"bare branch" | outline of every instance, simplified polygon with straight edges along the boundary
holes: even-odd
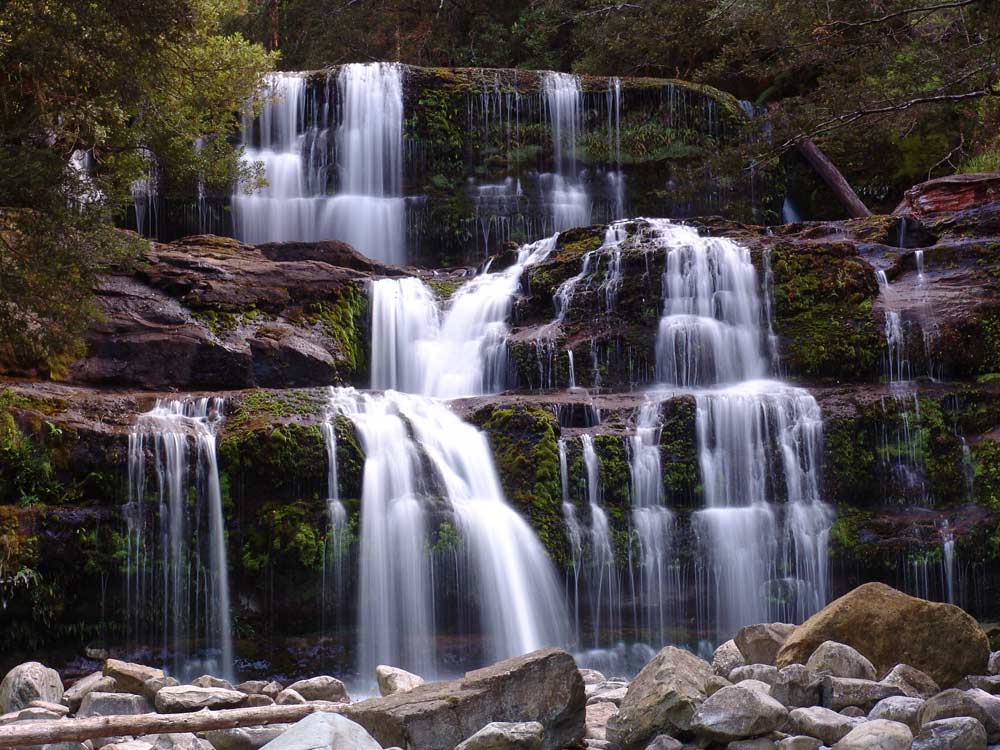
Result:
[[[822,24],[820,28],[826,29],[856,28],[880,24],[907,15],[926,12],[931,13],[947,9],[960,8],[975,4],[978,0],[958,0],[954,2],[903,9],[876,18],[855,22],[844,20],[835,20]]]

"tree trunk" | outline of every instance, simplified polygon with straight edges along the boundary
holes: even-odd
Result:
[[[270,50],[276,50],[279,48],[279,17],[278,0],[269,0],[270,45]]]
[[[814,169],[822,178],[847,211],[851,218],[859,218],[870,216],[871,212],[861,200],[839,170],[817,146],[811,139],[805,138],[797,144],[798,149]]]
[[[212,711],[205,709],[195,712],[168,714],[117,715],[85,718],[18,722],[0,727],[0,748],[39,745],[125,735],[137,736],[175,732],[195,732],[298,721],[316,711],[334,710],[341,704],[307,704],[255,707]]]

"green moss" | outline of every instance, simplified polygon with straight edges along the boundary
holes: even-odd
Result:
[[[354,374],[363,368],[365,361],[366,337],[364,333],[364,323],[367,310],[367,297],[360,286],[352,283],[343,285],[333,300],[313,303],[304,310],[304,319],[311,325],[320,325],[325,335],[335,342],[341,355],[340,359],[347,372],[341,375]]]
[[[235,408],[227,417],[224,427],[225,432],[244,430],[274,421],[294,418],[313,417],[323,414],[328,400],[325,391],[320,389],[286,390],[279,391],[258,389],[241,394],[235,402]]]
[[[869,527],[873,519],[873,513],[860,510],[849,505],[841,503],[838,507],[836,520],[830,530],[831,552],[835,555],[844,557],[849,559],[853,557],[861,558],[868,557],[873,551],[870,544],[862,539],[862,532]]]
[[[859,420],[834,418],[824,421],[824,458],[823,475],[827,487],[826,492],[829,498],[851,499],[855,504],[867,504],[877,499],[879,488],[872,480],[876,475],[878,464],[875,441],[871,431],[859,428]]]
[[[977,503],[1000,510],[1000,442],[992,440],[983,440],[972,447],[972,458],[975,475],[974,488],[974,498]]]
[[[456,290],[462,286],[463,282],[459,281],[443,280],[435,279],[425,280],[426,285],[432,290],[437,298],[442,301],[449,300]]]
[[[660,435],[661,461],[665,496],[674,503],[685,504],[692,504],[701,490],[696,441],[696,404],[693,397],[678,397],[665,402],[661,408],[663,423]]]
[[[322,508],[308,505],[302,501],[289,504],[268,504],[261,508],[252,530],[245,539],[241,557],[244,569],[252,573],[274,568],[285,571],[317,570],[322,567],[325,537],[319,530],[325,527],[322,516]]]
[[[559,427],[552,413],[536,406],[518,405],[504,408],[486,407],[473,414],[471,421],[486,430],[502,486],[512,505],[525,515],[554,560],[566,562],[568,551],[561,511],[561,486],[557,443]]]

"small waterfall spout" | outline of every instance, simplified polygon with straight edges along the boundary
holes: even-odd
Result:
[[[129,437],[129,581],[129,612],[141,613],[149,605],[162,614],[160,624],[147,623],[162,636],[164,661],[174,673],[185,678],[204,671],[233,678],[233,647],[224,521],[216,449],[215,431],[223,415],[224,402],[216,397],[191,400],[158,401],[152,410],[140,415]],[[146,530],[147,461],[151,457],[155,468],[158,504],[158,532]],[[197,499],[193,508],[188,500],[192,491]],[[157,581],[151,569],[158,566],[161,573]]]
[[[542,87],[553,139],[554,173],[542,176],[542,184],[551,215],[552,229],[556,231],[589,225],[591,214],[590,199],[578,176],[577,140],[581,127],[582,94],[578,77],[570,74],[549,72],[544,74]]]

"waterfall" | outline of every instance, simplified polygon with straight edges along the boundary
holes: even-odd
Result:
[[[941,530],[942,554],[942,562],[944,570],[945,584],[945,601],[952,604],[956,604],[955,577],[956,572],[955,545],[954,535],[947,521],[945,521],[942,526]]]
[[[328,109],[307,105],[308,82],[304,73],[272,73],[267,78],[267,95],[255,126],[252,107],[245,108],[242,125],[246,163],[262,163],[267,186],[249,195],[238,189],[231,198],[236,238],[249,243],[341,239],[373,259],[391,263],[405,263],[405,200],[402,196],[403,151],[402,142],[403,104],[401,66],[385,63],[341,65],[336,80],[339,122],[332,122]],[[337,192],[328,195],[329,174],[336,170]]]
[[[587,481],[587,498],[590,516],[589,544],[590,560],[590,588],[589,597],[594,647],[602,646],[602,626],[614,632],[616,615],[621,607],[620,589],[608,518],[600,503],[600,465],[591,434],[582,434],[580,440]]]
[[[766,361],[761,351],[760,307],[756,272],[751,262],[749,250],[725,238],[702,238],[691,228],[672,224],[664,220],[648,220],[653,240],[666,250],[666,259],[662,282],[664,309],[657,334],[656,349],[657,379],[663,383],[685,386],[701,386],[763,377],[767,371]]]
[[[693,515],[692,524],[700,554],[696,572],[699,619],[705,634],[731,634],[746,624],[768,620],[802,620],[824,605],[828,597],[828,534],[833,522],[833,511],[821,500],[818,475],[822,452],[822,420],[818,404],[807,391],[763,378],[768,370],[763,345],[762,308],[756,275],[748,249],[726,239],[700,237],[694,230],[661,220],[648,220],[649,231],[666,254],[663,284],[664,309],[656,341],[657,373],[662,383],[688,387],[696,386],[696,432],[705,507]],[[656,507],[654,490],[644,499],[636,492],[635,501]],[[640,454],[643,447],[641,433],[634,442],[633,457]],[[772,313],[769,301],[763,311],[768,321]],[[640,539],[653,533],[639,528]]]
[[[162,621],[158,629],[162,636],[164,659],[178,676],[189,677],[205,671],[233,678],[233,647],[225,534],[215,435],[225,405],[221,399],[202,398],[194,400],[158,400],[152,410],[140,415],[129,437],[129,507],[125,513],[129,523],[128,610],[141,619],[143,608],[153,604],[161,612]],[[158,490],[158,534],[146,533],[147,452],[152,454]],[[157,542],[159,546],[161,581],[150,580]],[[195,449],[195,475],[191,477],[191,446]],[[192,491],[198,501],[192,509],[189,498]],[[203,639],[201,653],[192,650]]]
[[[558,235],[520,247],[516,263],[501,272],[479,274],[454,292],[445,310],[440,310],[432,291],[419,279],[379,279],[371,284],[372,330],[372,388],[398,390],[444,398],[478,395],[503,390],[509,382],[507,352],[508,316],[524,267],[543,261],[554,249]]]
[[[348,417],[357,429],[365,456],[361,502],[359,668],[363,679],[370,680],[377,664],[388,663],[431,677],[436,671],[435,633],[454,630],[463,612],[435,606],[442,603],[444,582],[429,575],[428,529],[443,514],[453,519],[462,544],[459,566],[460,590],[473,593],[475,601],[459,602],[459,609],[475,608],[486,661],[493,661],[547,646],[568,642],[567,617],[556,577],[545,551],[529,525],[505,502],[485,435],[453,414],[446,404],[426,397],[393,392],[377,395],[346,389],[331,389],[331,411]],[[433,497],[442,497],[445,505],[435,508]]]
[[[664,503],[662,470],[660,450],[660,403],[648,402],[639,409],[635,433],[630,439],[631,456],[630,462],[633,535],[637,538],[639,554],[638,560],[630,565],[638,578],[640,615],[637,624],[646,634],[646,639],[662,645],[669,637],[668,632],[678,621],[670,602],[680,589],[679,571],[672,563],[675,523],[674,516]]]
[[[582,562],[583,544],[583,532],[576,513],[576,507],[570,502],[567,452],[565,440],[560,438],[557,445],[559,458],[562,504],[562,512],[566,529],[566,535],[570,548],[572,571],[572,582],[573,586],[571,598],[574,610],[574,633],[580,634],[580,578]]]
[[[590,199],[578,176],[577,143],[582,121],[582,95],[579,78],[571,74],[548,72],[543,75],[542,88],[552,135],[554,172],[542,176],[542,185],[551,216],[553,231],[559,231],[574,227],[585,226],[590,223],[591,211]]]

